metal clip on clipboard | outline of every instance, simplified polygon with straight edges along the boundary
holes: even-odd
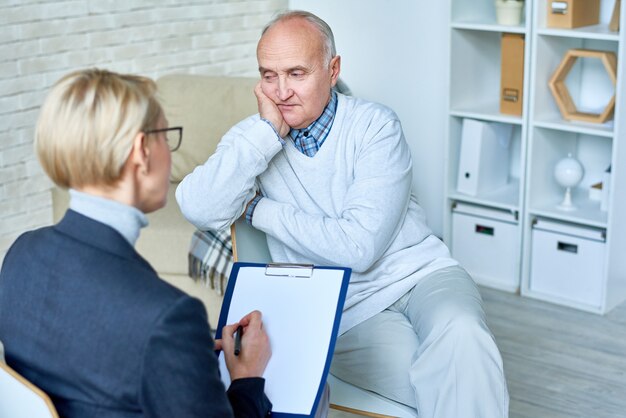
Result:
[[[265,271],[265,275],[270,276],[281,276],[301,278],[309,278],[313,275],[314,264],[304,264],[282,263],[267,263]]]

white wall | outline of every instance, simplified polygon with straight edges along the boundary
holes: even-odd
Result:
[[[421,205],[427,213],[429,224],[436,234],[442,235],[443,211],[443,177],[444,145],[447,85],[449,2],[409,0],[289,0],[289,8],[308,10],[320,16],[331,26],[335,35],[338,52],[342,57],[342,77],[356,96],[385,104],[394,109],[402,122],[406,138],[411,148],[414,162],[414,187]]]
[[[123,72],[140,73],[154,78],[166,73],[177,72],[236,75],[257,75],[255,51],[261,29],[276,12],[287,8],[287,0],[158,0],[0,0],[0,265],[6,251],[17,236],[26,230],[49,224],[51,220],[50,183],[40,168],[33,151],[33,132],[38,110],[48,88],[62,75],[71,70],[96,66]]]

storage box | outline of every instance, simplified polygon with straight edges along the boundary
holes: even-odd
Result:
[[[598,24],[599,22],[600,0],[563,0],[555,1],[549,0],[547,3],[547,26],[554,28],[574,28],[591,25]]]
[[[452,213],[452,242],[451,249],[453,257],[469,272],[477,283],[495,288],[515,292],[519,286],[519,257],[520,253],[518,231],[518,222],[515,216],[507,211],[460,203],[456,203]]]
[[[466,194],[473,196],[495,190],[507,184],[508,182],[510,146],[512,131],[512,126],[507,124],[483,122],[471,119],[463,119],[457,183],[457,191]]]
[[[524,68],[524,47],[525,43],[524,36],[519,34],[503,33],[501,41],[501,75],[500,98],[500,112],[507,114],[521,116],[523,111],[523,90]]]
[[[545,220],[538,220],[532,229],[532,241],[531,266],[529,286],[531,291],[540,293],[553,298],[555,302],[564,301],[569,301],[586,305],[593,308],[600,308],[602,304],[604,287],[603,283],[605,256],[605,230]]]

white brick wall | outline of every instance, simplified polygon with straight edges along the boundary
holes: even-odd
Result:
[[[137,73],[156,78],[163,74],[175,72],[227,75],[256,75],[255,48],[262,26],[277,12],[287,8],[289,0],[57,0],[1,0],[0,5],[0,265],[10,245],[22,232],[51,223],[50,182],[42,172],[33,150],[33,133],[39,107],[49,87],[60,77],[71,70],[96,66],[116,71]]]

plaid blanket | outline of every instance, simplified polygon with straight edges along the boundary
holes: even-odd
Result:
[[[218,232],[196,230],[192,237],[188,258],[189,263],[189,276],[197,280],[202,280],[204,284],[216,290],[219,295],[223,295],[232,268],[233,258],[232,244],[230,230],[226,229]]]

